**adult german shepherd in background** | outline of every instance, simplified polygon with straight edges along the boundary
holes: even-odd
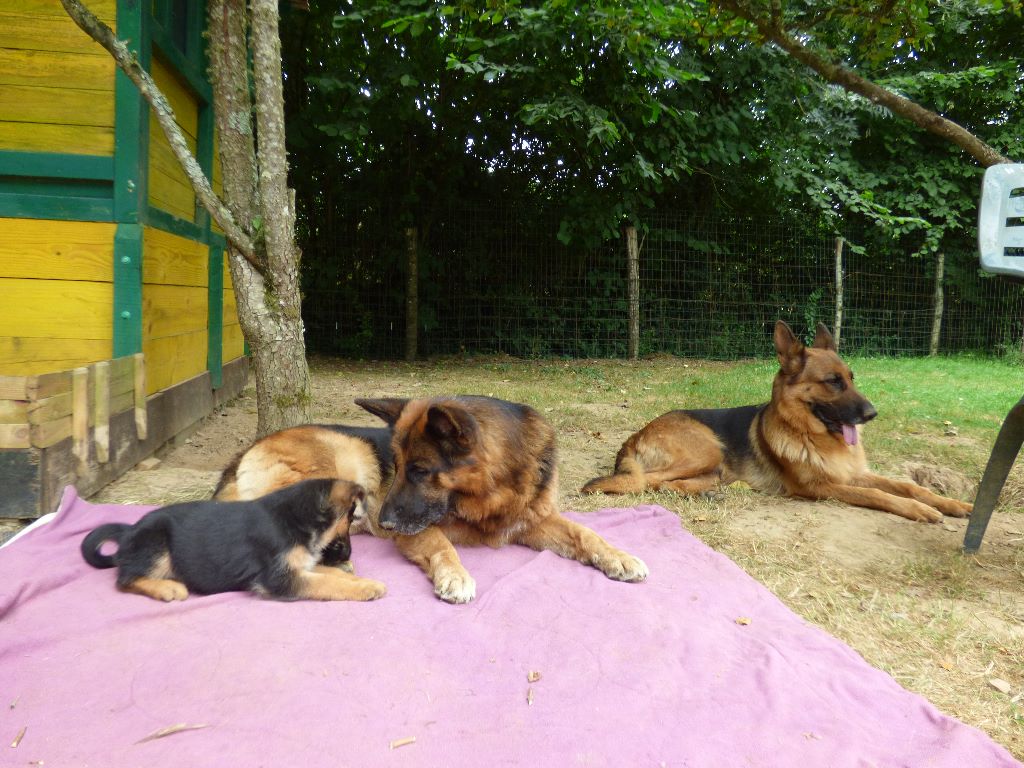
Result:
[[[85,536],[80,548],[85,561],[97,568],[118,567],[117,588],[164,601],[185,600],[191,591],[206,594],[249,590],[276,599],[370,600],[383,596],[386,590],[381,582],[358,578],[339,569],[321,565],[321,553],[339,536],[347,537],[353,512],[364,496],[362,487],[343,480],[306,480],[252,501],[223,502],[199,501],[171,505],[150,511],[134,524],[105,524]],[[99,547],[108,540],[119,546],[113,555],[103,555]]]
[[[393,536],[401,553],[424,570],[442,601],[465,603],[475,598],[475,581],[462,566],[453,544],[500,546],[514,542],[539,550],[548,550],[601,570],[609,578],[628,582],[643,581],[649,572],[641,560],[611,546],[593,531],[562,516],[557,509],[557,467],[554,429],[530,406],[485,397],[463,396],[425,399],[358,399],[356,403],[387,422],[393,429],[394,479],[374,522],[375,532]]]
[[[357,484],[365,490],[365,498],[356,509],[352,531],[356,532],[362,528],[368,515],[376,515],[382,493],[392,468],[391,430],[387,428],[338,425],[304,425],[281,430],[261,438],[236,456],[223,471],[214,495],[217,500],[251,500],[306,479],[342,479]],[[348,563],[351,552],[350,538],[347,534],[336,538],[323,554],[324,564],[352,568]]]
[[[773,340],[781,368],[773,381],[771,401],[765,405],[705,410],[674,410],[659,417],[628,438],[617,455],[614,474],[589,481],[581,492],[620,493],[668,489],[692,495],[738,479],[763,492],[813,499],[834,499],[858,506],[886,511],[916,521],[938,522],[943,514],[960,518],[969,515],[972,505],[938,495],[912,482],[895,480],[869,472],[859,433],[860,426],[878,415],[873,405],[854,387],[852,371],[838,356],[832,335],[819,323],[812,348],[806,348],[785,322],[777,321]]]

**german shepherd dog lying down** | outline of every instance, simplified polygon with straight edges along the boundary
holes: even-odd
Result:
[[[438,597],[450,603],[466,603],[475,597],[475,581],[462,565],[453,544],[500,546],[513,543],[558,554],[596,568],[612,579],[630,582],[643,581],[649,573],[643,561],[609,545],[598,534],[562,516],[557,509],[557,468],[554,430],[533,408],[488,397],[462,396],[426,399],[359,399],[355,403],[383,419],[393,430],[394,479],[376,518],[369,517],[375,533],[392,536],[401,552],[426,572]]]
[[[117,568],[117,588],[164,601],[185,600],[191,592],[206,594],[245,590],[280,600],[372,600],[386,594],[383,583],[356,577],[340,569],[321,564],[321,554],[330,543],[341,536],[347,538],[353,512],[364,496],[363,488],[343,480],[306,480],[253,501],[226,502],[200,501],[171,505],[149,512],[134,524],[105,524],[85,536],[80,549],[85,560],[95,568]],[[99,551],[106,541],[117,543],[117,552],[106,556]]]
[[[712,410],[674,410],[659,417],[628,438],[617,455],[614,474],[589,481],[581,492],[623,493],[667,489],[689,494],[700,493],[721,484],[741,480],[761,491],[811,499],[835,499],[850,504],[884,511],[916,521],[938,522],[942,516],[967,517],[972,505],[942,497],[912,482],[891,479],[869,472],[859,428],[878,414],[874,407],[854,386],[852,370],[839,358],[831,333],[820,323],[810,349],[800,342],[786,323],[777,321],[773,340],[781,368],[773,381],[771,401],[764,405]]]
[[[214,494],[216,500],[252,500],[303,480],[318,478],[347,480],[365,489],[365,498],[357,505],[353,521],[352,532],[358,532],[364,525],[364,517],[377,514],[384,485],[392,469],[391,430],[387,428],[337,425],[304,425],[281,430],[261,438],[236,456],[224,470]],[[350,540],[347,535],[335,539],[323,552],[322,563],[350,570]]]

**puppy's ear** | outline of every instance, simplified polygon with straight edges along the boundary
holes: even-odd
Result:
[[[471,450],[477,439],[477,428],[476,421],[470,413],[457,405],[449,403],[431,406],[427,412],[426,433],[443,447],[447,447],[451,451],[455,453],[465,453]]]
[[[819,322],[816,329],[816,334],[812,346],[815,348],[827,350],[835,352],[837,350],[834,339],[827,328],[823,323]]]
[[[775,326],[773,337],[775,347],[780,366],[783,372],[788,375],[799,373],[805,364],[804,355],[805,347],[796,337],[790,327],[784,321],[778,320]]]
[[[339,479],[334,481],[330,494],[330,503],[339,514],[350,515],[360,503],[365,500],[366,492],[362,486],[348,481]]]
[[[356,404],[383,420],[390,426],[394,426],[404,408],[409,402],[409,398],[393,398],[365,399],[362,398],[354,400]]]

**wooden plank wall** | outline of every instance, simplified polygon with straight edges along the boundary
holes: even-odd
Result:
[[[0,371],[5,375],[23,376],[68,369],[112,357],[111,311],[113,292],[113,252],[115,224],[87,222],[0,218],[0,293],[3,309],[0,313]]]
[[[208,245],[146,226],[143,237],[143,350],[147,363],[147,393],[150,394],[197,375],[206,370],[208,329]]]
[[[228,362],[244,355],[244,340],[237,314],[237,307],[228,262],[228,256],[225,252],[224,261],[224,276],[223,280],[224,290],[223,306],[222,359],[225,364]]]
[[[149,204],[187,221],[195,221],[195,195],[155,117],[151,114],[149,122]],[[180,77],[154,53],[151,70],[154,81],[167,98],[175,114],[176,122],[182,130],[191,151],[195,156],[197,147],[198,125],[198,107],[196,99]]]
[[[110,55],[94,42],[71,21],[57,0],[5,0],[0,5],[0,149],[8,150],[112,156],[114,146],[114,98],[115,66]],[[111,27],[115,26],[116,0],[89,0],[89,8]]]

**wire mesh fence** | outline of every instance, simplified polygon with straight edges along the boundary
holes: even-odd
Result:
[[[310,352],[353,357],[398,358],[406,353],[407,280],[410,245],[414,245],[417,265],[416,344],[420,356],[466,353],[502,353],[523,357],[621,357],[627,355],[629,312],[627,252],[621,237],[586,247],[559,242],[559,216],[482,209],[457,211],[437,218],[410,241],[405,229],[382,211],[343,215],[305,246],[304,315]],[[717,359],[765,356],[771,352],[770,337],[775,320],[784,319],[799,332],[811,331],[819,320],[834,329],[841,298],[841,348],[846,354],[927,355],[936,324],[936,258],[915,257],[895,243],[858,250],[844,249],[837,280],[835,236],[801,223],[732,218],[695,218],[661,213],[642,222],[639,253],[639,354],[663,353]],[[1024,285],[980,273],[973,251],[945,252],[938,352],[1020,353],[1024,331]]]

